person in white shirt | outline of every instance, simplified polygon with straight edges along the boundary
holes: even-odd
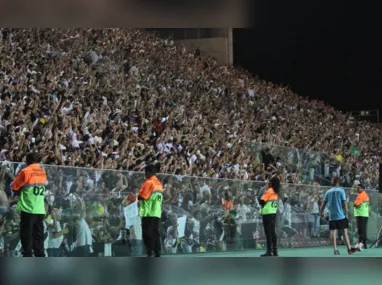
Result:
[[[44,249],[45,257],[48,257],[47,251],[48,247],[48,229],[49,225],[47,221],[45,219],[43,223],[44,229]]]
[[[46,198],[49,204],[49,206],[53,206],[54,205],[55,197],[53,192],[48,189],[44,192],[45,200]]]
[[[59,257],[60,249],[60,247],[64,239],[64,236],[68,234],[68,230],[65,226],[63,230],[60,223],[61,217],[61,211],[58,209],[53,209],[52,212],[52,219],[48,228],[48,244],[47,249],[48,257]]]
[[[136,219],[136,223],[133,225],[129,227],[130,237],[129,237],[131,244],[131,251],[132,256],[141,256],[143,253],[143,241],[142,234],[141,217],[137,216]],[[125,207],[132,203],[136,201],[136,197],[133,194],[129,193],[123,201],[121,206]]]
[[[194,234],[193,236],[194,230],[194,224],[191,217],[187,217],[187,219],[185,233],[184,237],[181,238],[181,246],[183,253],[188,254],[188,253],[192,253],[192,249],[195,243],[194,238]],[[172,252],[175,253],[177,252]]]
[[[200,222],[202,218],[201,212],[199,211],[198,210],[195,214],[195,217],[192,218],[191,221],[193,225],[193,238],[196,244],[199,245],[200,243]]]
[[[137,219],[136,223],[132,226],[130,228],[130,238],[131,242],[132,256],[141,256],[143,253],[143,245],[142,234],[141,217],[138,216]]]
[[[237,230],[238,234],[241,234],[241,227],[242,223],[247,221],[247,214],[251,213],[250,212],[250,208],[246,205],[244,203],[245,198],[241,196],[240,201],[236,208],[237,210],[236,222],[237,226]]]
[[[208,192],[208,195],[211,195],[211,191],[210,187],[206,184],[205,184],[201,187],[200,188],[200,194],[202,198],[205,194],[203,193]]]
[[[311,212],[314,218],[314,226],[313,237],[319,237],[320,231],[320,219],[321,221],[320,212],[319,199],[318,197],[314,197],[312,203],[313,204],[312,207]]]
[[[178,243],[177,245],[178,233],[178,225],[176,220],[172,222],[172,225],[167,228],[167,233],[166,237],[164,241],[164,245],[165,247],[166,253],[170,253],[175,254],[177,251]]]
[[[89,225],[91,221],[91,217],[86,217],[86,210],[84,201],[80,198],[81,208],[81,213],[79,217],[74,218],[74,223],[76,227],[76,234],[75,241],[73,245],[72,257],[90,257],[92,252],[92,244],[93,240],[91,231]]]
[[[5,223],[5,219],[2,219],[0,216],[0,257],[5,257],[5,246],[3,234],[4,230]]]
[[[291,227],[292,223],[292,208],[289,202],[288,197],[286,197],[284,201],[283,221],[282,224],[283,225]]]

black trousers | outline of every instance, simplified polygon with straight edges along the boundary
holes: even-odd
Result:
[[[268,215],[263,215],[263,223],[265,235],[266,235],[267,249],[269,251],[277,249],[277,244],[276,225],[276,214],[266,214]]]
[[[44,248],[44,226],[43,224],[45,215],[36,214],[32,214],[24,212],[21,212],[20,229],[20,237],[22,248],[22,253],[23,257],[33,257],[33,253],[35,257],[45,257]]]
[[[75,248],[71,254],[71,257],[89,257],[91,256],[90,251],[90,246],[88,245],[84,245],[86,246],[80,246]]]
[[[155,257],[160,257],[161,247],[161,243],[159,229],[159,225],[160,219],[155,217],[143,217],[142,220],[142,234],[143,240],[147,253],[147,254],[150,258],[154,253]]]
[[[367,237],[367,226],[368,218],[366,217],[357,217],[357,225],[359,238],[359,242],[364,243],[362,244],[366,245]]]

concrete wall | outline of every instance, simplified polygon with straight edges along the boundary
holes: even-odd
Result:
[[[182,44],[190,51],[196,50],[198,46],[202,55],[208,55],[216,58],[220,64],[224,64],[233,65],[233,54],[232,33],[229,33],[229,37],[209,38],[199,39],[195,39],[177,40],[175,44]]]

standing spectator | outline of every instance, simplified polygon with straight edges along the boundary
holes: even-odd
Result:
[[[274,163],[274,159],[271,153],[270,154],[270,150],[268,147],[266,150],[262,152],[262,156],[264,165],[264,168],[267,169]]]
[[[87,216],[85,203],[82,198],[79,199],[80,207],[80,215],[74,218],[75,238],[73,245],[72,257],[90,257],[93,251],[92,247],[93,245],[93,239],[91,229],[92,222],[92,217],[89,215]]]
[[[6,193],[4,191],[0,190],[0,222],[6,214],[8,210],[9,203],[8,200]]]
[[[311,214],[312,214],[314,219],[313,224],[313,233],[312,237],[319,237],[320,231],[320,221],[321,219],[320,214],[319,197],[313,197],[312,202]]]
[[[37,157],[36,153],[28,153],[26,159],[27,167],[20,171],[13,183],[12,186],[13,191],[20,195],[17,205],[17,210],[21,211],[20,230],[20,235],[23,257],[32,257],[33,255],[37,257],[45,257],[44,248],[44,219],[46,211],[45,210],[44,197],[45,187],[47,183],[47,177],[45,172],[41,167],[37,165]]]
[[[10,257],[15,257],[20,255],[18,249],[20,248],[21,250],[20,237],[20,216],[18,211],[14,208],[10,208],[9,212],[8,212],[4,230],[3,236],[6,242],[6,246],[10,249],[9,250]]]
[[[233,202],[232,204],[231,199],[228,192],[225,192],[224,197],[222,202],[222,206],[223,210],[227,211],[231,211],[233,208]]]
[[[248,216],[251,212],[251,209],[244,203],[245,201],[245,197],[243,196],[239,199],[239,203],[236,207],[237,214],[236,218],[237,230],[236,228],[237,233],[241,238],[242,236],[242,224],[246,222],[248,218]]]
[[[132,255],[133,256],[141,256],[143,252],[142,237],[142,225],[141,218],[142,217],[138,216],[134,225],[130,226],[129,231],[129,239],[131,243]],[[129,193],[123,201],[122,204],[125,207],[135,202],[136,200],[136,196],[131,193]]]
[[[160,168],[156,165],[149,165],[145,167],[145,176],[146,180],[143,184],[138,194],[140,216],[142,217],[142,229],[143,239],[147,252],[147,257],[160,257],[161,248],[161,244],[159,228],[160,219],[162,214],[163,188],[162,184],[155,175]]]
[[[329,223],[330,237],[334,251],[334,255],[338,255],[340,254],[337,248],[337,230],[343,234],[348,251],[349,255],[355,253],[355,249],[351,247],[349,238],[348,233],[348,207],[346,194],[344,189],[340,188],[339,185],[340,181],[338,177],[333,177],[332,182],[333,188],[327,191],[324,198],[324,201],[321,207],[320,215],[321,217],[324,210],[328,205],[329,219]]]
[[[197,47],[194,53],[195,57],[196,58],[200,58],[201,54],[201,51],[199,47]]]
[[[192,253],[193,247],[195,243],[194,238],[194,230],[193,232],[194,224],[189,216],[188,218],[187,216],[186,224],[185,233],[184,237],[181,238],[181,246],[183,253],[188,254],[188,253]]]
[[[175,254],[177,252],[178,246],[178,226],[176,217],[170,220],[171,224],[167,229],[166,234],[166,236],[164,240],[164,244],[166,252],[167,253]]]
[[[5,223],[5,219],[0,219],[0,257],[5,257],[5,244],[3,235]]]
[[[59,257],[60,252],[60,248],[63,242],[64,238],[68,233],[68,229],[62,226],[60,222],[61,220],[61,211],[58,209],[52,209],[52,211],[51,218],[52,218],[51,222],[48,227],[49,234],[48,239],[48,250],[47,248],[48,257]]]

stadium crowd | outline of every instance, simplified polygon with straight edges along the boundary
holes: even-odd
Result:
[[[212,228],[209,235],[207,230],[188,233],[188,242],[206,249],[209,240],[220,239],[221,229],[215,224],[222,221],[238,230],[230,233],[240,233],[239,224],[247,214],[256,220],[256,197],[272,174],[278,173],[284,183],[289,183],[295,188],[284,201],[288,204],[311,213],[322,195],[317,178],[321,174],[305,175],[306,170],[325,164],[324,179],[333,173],[342,177],[343,184],[350,187],[361,180],[369,189],[378,185],[378,164],[380,157],[382,129],[376,125],[355,120],[348,114],[344,114],[321,102],[299,97],[287,88],[260,80],[239,69],[219,64],[212,58],[206,58],[175,45],[171,39],[161,39],[152,34],[136,29],[0,29],[0,114],[1,188],[11,206],[14,202],[9,184],[21,168],[25,152],[38,151],[41,162],[46,165],[50,182],[48,188],[49,220],[67,219],[65,233],[67,244],[74,246],[69,236],[87,235],[83,221],[76,217],[77,226],[73,225],[73,213],[85,212],[95,241],[135,240],[124,235],[140,236],[139,226],[125,233],[121,204],[127,192],[136,193],[143,176],[136,176],[149,162],[158,161],[162,165],[161,172],[175,175],[165,181],[168,209],[163,220],[166,224],[162,233],[166,252],[172,252],[177,244],[185,252],[191,250],[176,237],[176,218],[165,219],[180,210],[190,213],[189,222],[195,227]],[[7,243],[13,251],[17,244],[17,214],[13,209],[0,229],[14,244]],[[291,158],[295,148],[324,154],[319,160]],[[263,146],[252,153],[248,151],[248,141]],[[315,184],[311,186],[300,186],[308,191],[300,191],[296,184]],[[291,224],[291,218],[285,214],[286,224]],[[68,166],[58,169],[52,165]],[[314,235],[305,233],[300,236]]]
[[[1,68],[0,73],[1,103],[1,138],[0,143],[2,160],[21,162],[24,153],[30,150],[39,151],[42,163],[108,169],[142,170],[147,161],[157,160],[162,163],[163,172],[196,176],[265,181],[270,168],[259,161],[257,156],[246,153],[245,148],[247,143],[253,141],[269,145],[277,145],[322,152],[328,154],[326,163],[336,162],[336,169],[341,169],[341,173],[352,173],[352,182],[358,174],[369,188],[378,185],[378,164],[381,148],[381,128],[366,122],[361,122],[328,106],[323,102],[311,100],[295,95],[287,88],[262,81],[239,69],[218,64],[213,58],[203,58],[174,45],[171,40],[161,39],[140,30],[110,29],[59,29],[2,29],[0,33],[1,43]],[[284,164],[282,173],[299,172],[298,163],[288,168],[286,157],[279,157],[278,166]],[[296,182],[311,183],[315,179],[303,179],[294,175]],[[352,147],[360,149],[355,156],[351,151]]]

